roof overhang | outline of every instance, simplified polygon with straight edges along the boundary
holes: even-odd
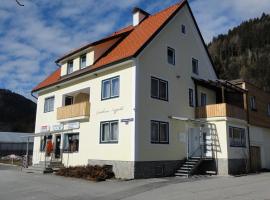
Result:
[[[65,84],[68,84],[85,78],[91,76],[97,76],[99,72],[100,73],[104,72],[109,69],[113,69],[127,64],[132,63],[134,62],[133,57],[128,57],[130,58],[126,58],[113,63],[108,64],[97,68],[91,69],[91,66],[86,68],[82,70],[77,71],[71,74],[64,76],[55,83],[47,86],[40,89],[32,90],[32,93],[34,93],[38,91],[45,91],[50,89],[54,87],[57,88],[59,88]]]
[[[247,90],[244,89],[226,80],[218,80],[220,79],[214,80],[208,80],[200,79],[193,77],[192,78],[196,84],[212,89],[225,87],[223,88],[235,91],[242,93],[247,93]]]

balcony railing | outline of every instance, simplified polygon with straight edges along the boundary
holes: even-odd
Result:
[[[89,118],[90,112],[90,103],[88,102],[81,102],[83,103],[78,103],[70,105],[57,108],[57,120],[61,120],[73,118]]]
[[[195,117],[198,118],[202,118],[219,117],[228,117],[240,119],[245,120],[247,119],[246,111],[243,109],[229,104],[223,103],[219,104],[217,104],[209,105],[201,107],[197,107],[195,113]]]

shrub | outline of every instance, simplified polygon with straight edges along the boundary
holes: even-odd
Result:
[[[86,166],[77,166],[73,167],[61,168],[56,174],[60,176],[71,177],[79,178],[88,180],[97,181],[104,181],[107,179],[113,178],[114,177],[114,173],[112,172],[112,168],[109,166],[100,166],[96,165],[94,166],[88,165]]]

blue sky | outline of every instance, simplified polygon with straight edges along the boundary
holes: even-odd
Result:
[[[178,2],[178,0],[78,0],[18,0],[25,6],[19,7],[14,0],[1,0],[0,5],[0,88],[6,88],[30,98],[31,89],[57,68],[54,62],[58,57],[71,50],[82,45],[96,40],[107,35],[116,30],[131,23],[132,19],[131,10],[135,5],[151,13],[161,10],[172,4]],[[212,37],[221,33],[225,33],[228,29],[237,25],[242,21],[251,18],[261,16],[262,12],[270,13],[270,0],[189,0],[190,4],[202,33],[206,42],[211,41]]]

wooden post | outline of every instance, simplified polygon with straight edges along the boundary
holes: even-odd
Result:
[[[222,103],[225,103],[225,91],[224,86],[221,87],[222,97]]]

